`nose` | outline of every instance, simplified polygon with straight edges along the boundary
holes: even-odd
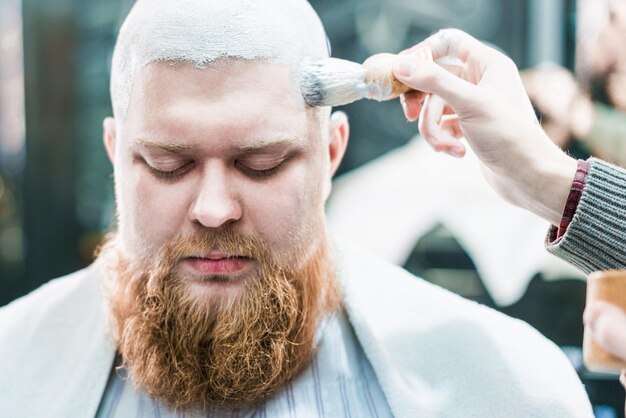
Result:
[[[222,226],[236,221],[240,219],[242,215],[242,208],[235,191],[229,181],[228,175],[224,166],[214,166],[206,169],[203,175],[202,180],[198,188],[196,197],[190,209],[190,217],[193,222],[208,228],[218,228]]]

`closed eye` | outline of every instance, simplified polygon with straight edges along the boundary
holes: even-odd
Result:
[[[175,169],[171,170],[161,170],[154,167],[147,163],[146,164],[148,168],[154,176],[162,180],[167,181],[174,180],[182,176],[186,173],[194,166],[195,162],[194,161],[190,161]]]
[[[271,167],[262,169],[249,167],[241,162],[235,160],[235,166],[244,174],[252,178],[258,178],[258,179],[271,177],[279,172],[283,167],[288,159],[286,159]]]

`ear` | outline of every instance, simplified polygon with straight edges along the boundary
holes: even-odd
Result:
[[[327,177],[325,188],[325,198],[327,199],[330,194],[332,183],[331,181],[332,177],[336,172],[344,156],[347,147],[349,136],[349,125],[347,116],[344,112],[339,111],[332,113],[329,123],[328,144],[329,162],[329,174]]]
[[[106,151],[109,158],[113,165],[115,158],[116,136],[116,130],[115,121],[113,117],[106,117],[103,122],[103,140]]]
[[[329,145],[328,143],[330,162],[330,177],[332,177],[336,172],[344,156],[347,147],[349,136],[349,124],[347,115],[344,112],[338,111],[331,114],[329,125]]]

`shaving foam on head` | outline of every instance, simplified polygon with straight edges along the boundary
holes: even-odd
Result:
[[[121,27],[114,52],[111,73],[111,96],[116,117],[123,120],[127,111],[133,79],[138,70],[153,62],[162,61],[189,62],[201,67],[222,58],[261,59],[293,67],[294,75],[303,59],[320,59],[328,56],[327,38],[318,16],[306,0],[138,0],[135,4]]]

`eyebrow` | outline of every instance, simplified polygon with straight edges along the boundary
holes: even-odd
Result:
[[[268,151],[277,148],[296,145],[301,143],[300,137],[277,137],[279,138],[267,139],[258,139],[246,144],[239,145],[234,148],[239,152],[245,154],[252,154],[257,152]],[[188,144],[178,144],[158,142],[143,138],[140,138],[134,141],[137,145],[148,148],[158,148],[174,154],[179,154],[193,149],[195,146]]]
[[[298,145],[302,143],[300,137],[279,137],[277,138],[256,140],[250,143],[235,147],[238,151],[244,154],[248,154],[265,151],[271,150],[275,148],[280,148],[284,147]]]
[[[135,141],[137,145],[148,148],[158,148],[175,154],[179,154],[189,150],[193,148],[190,144],[181,144],[163,143],[152,141],[144,138],[140,138]]]

